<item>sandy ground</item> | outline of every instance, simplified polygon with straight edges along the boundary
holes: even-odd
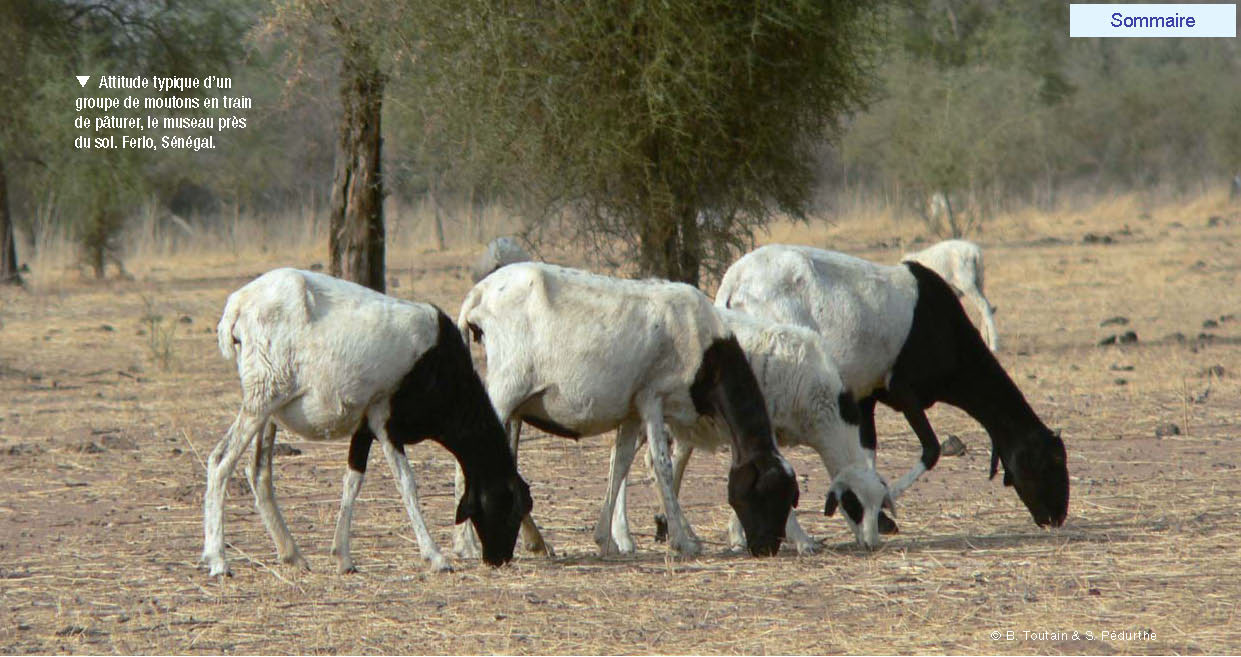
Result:
[[[1047,425],[1062,429],[1069,456],[1073,500],[1064,528],[1037,529],[1013,492],[987,479],[989,441],[979,426],[954,409],[934,408],[930,418],[942,437],[957,433],[969,448],[964,457],[946,458],[901,500],[899,533],[874,554],[856,550],[843,520],[821,516],[827,474],[806,449],[789,453],[803,487],[800,520],[826,544],[822,554],[758,559],[726,553],[725,455],[697,456],[690,466],[683,504],[709,550],[702,558],[674,558],[652,537],[656,497],[645,467],[635,467],[630,514],[639,548],[634,557],[600,559],[590,536],[606,479],[610,435],[573,442],[526,430],[520,468],[533,489],[536,516],[558,553],[555,559],[523,554],[503,569],[462,561],[451,575],[427,573],[382,458],[371,468],[354,522],[357,575],[337,576],[329,551],[347,444],[311,443],[280,433],[275,482],[282,508],[313,569],[309,574],[279,564],[238,473],[226,504],[226,539],[235,577],[215,582],[199,569],[204,458],[231,422],[239,398],[235,372],[217,354],[213,329],[227,293],[273,265],[310,266],[312,256],[196,257],[134,265],[138,280],[94,284],[63,273],[36,279],[29,291],[0,291],[0,653],[811,653],[854,652],[1090,653],[1223,653],[1241,650],[1239,596],[1241,346],[1241,213],[1211,199],[1147,211],[1123,203],[1094,212],[1019,217],[980,238],[986,250],[988,297],[999,307],[1000,359]],[[469,252],[394,256],[392,294],[436,303],[454,314],[468,287]],[[917,225],[779,226],[767,241],[799,241],[894,263]],[[431,527],[441,546],[450,545],[452,464],[446,452],[429,442],[411,450]],[[892,478],[917,458],[917,440],[894,412],[879,411],[880,467]],[[1099,341],[1130,329],[1139,336],[1136,344],[1100,347]],[[1157,438],[1156,430],[1171,423],[1177,433]],[[1127,325],[1099,325],[1119,315]]]

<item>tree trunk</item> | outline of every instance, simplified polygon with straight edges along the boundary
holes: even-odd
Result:
[[[383,211],[384,192],[381,167],[382,138],[381,133],[382,100],[385,81],[365,44],[349,39],[342,63],[341,87],[342,113],[332,194],[329,235],[330,273],[381,292],[385,291],[385,231]]]
[[[702,246],[696,211],[686,207],[678,211],[665,216],[655,218],[643,228],[640,244],[639,265],[641,274],[663,278],[671,281],[682,282],[697,286],[699,282],[702,256]]]
[[[19,270],[16,253],[16,243],[12,218],[7,193],[7,180],[5,174],[3,158],[0,156],[0,284],[8,284],[21,285],[22,281]]]
[[[671,279],[673,273],[669,264],[669,256],[676,253],[676,224],[661,221],[659,217],[652,217],[640,230],[638,261],[640,275],[667,278]]]
[[[652,198],[664,201],[653,203],[655,207],[639,230],[639,266],[641,274],[661,277],[671,281],[682,282],[697,286],[702,252],[699,230],[696,221],[696,205],[687,201],[686,195],[677,193],[676,187],[668,182],[667,176],[659,175],[662,167],[661,139],[651,138],[644,147],[654,178],[662,183],[650,191]]]
[[[702,258],[702,245],[699,226],[697,222],[698,214],[694,209],[687,206],[683,206],[680,213],[680,235],[679,276],[676,280],[697,286],[700,278],[700,266]]]

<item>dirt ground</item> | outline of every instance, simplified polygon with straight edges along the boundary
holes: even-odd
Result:
[[[1038,529],[1012,490],[986,478],[990,443],[980,427],[959,411],[936,407],[930,416],[941,437],[957,433],[969,448],[964,457],[947,457],[900,501],[900,532],[872,554],[855,549],[843,520],[821,515],[828,478],[808,449],[788,451],[803,487],[799,518],[810,533],[826,540],[822,554],[758,559],[726,553],[725,455],[697,456],[690,466],[683,504],[709,552],[693,560],[674,557],[652,539],[656,496],[645,467],[635,466],[630,509],[639,549],[634,557],[600,559],[590,536],[606,479],[610,435],[575,442],[527,431],[519,467],[534,491],[536,517],[558,553],[555,559],[523,554],[500,570],[458,560],[453,574],[428,574],[382,458],[371,469],[354,519],[356,575],[338,576],[328,553],[347,449],[345,442],[311,443],[280,433],[275,479],[281,506],[313,569],[308,574],[280,565],[238,472],[226,503],[225,530],[234,577],[214,582],[199,567],[204,458],[230,424],[239,400],[236,373],[217,353],[213,328],[228,293],[271,266],[314,264],[314,254],[183,257],[130,265],[138,279],[96,284],[62,272],[34,279],[28,291],[0,291],[0,653],[42,653],[1224,653],[1240,651],[1241,463],[1241,215],[1219,197],[1149,209],[1131,199],[1087,212],[1016,217],[984,235],[987,295],[999,309],[1000,359],[1047,425],[1063,430],[1073,490],[1068,522],[1057,530]],[[437,303],[453,315],[467,289],[470,252],[393,256],[391,294]],[[894,263],[917,225],[842,223],[780,227],[766,241],[799,241]],[[450,546],[452,464],[446,452],[429,442],[411,449],[429,523],[440,546]],[[917,439],[893,412],[879,411],[880,467],[891,479],[917,459]],[[1099,345],[1102,339],[1131,330],[1139,337],[1133,344]],[[1120,315],[1129,323],[1100,325]]]

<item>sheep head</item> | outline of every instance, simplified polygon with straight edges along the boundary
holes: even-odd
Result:
[[[882,509],[887,509],[895,515],[894,506],[886,484],[872,468],[861,464],[847,468],[835,476],[827,495],[824,511],[825,515],[832,516],[838,507],[843,508],[845,521],[854,534],[858,544],[868,549],[874,549],[879,546]]]
[[[499,566],[511,561],[522,520],[530,511],[533,505],[528,485],[519,475],[514,474],[509,477],[476,482],[467,477],[465,492],[459,503],[456,514],[457,524],[471,519],[479,536],[483,551],[483,560],[490,565]]]
[[[1053,432],[1045,428],[1038,428],[1025,440],[1015,442],[1009,449],[993,451],[990,477],[994,477],[1002,461],[1005,470],[1003,479],[1005,486],[1013,486],[1038,526],[1062,526],[1067,515],[1069,499],[1069,483],[1064,444],[1058,432]]]
[[[794,473],[788,463],[777,453],[766,453],[731,468],[728,483],[728,500],[740,520],[745,533],[749,550],[755,556],[770,556],[776,554],[785,535],[785,526],[791,509],[797,506],[799,494]]]

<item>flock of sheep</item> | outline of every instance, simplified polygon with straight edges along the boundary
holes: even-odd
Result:
[[[765,246],[742,257],[724,274],[714,303],[694,286],[657,280],[625,280],[532,261],[516,241],[504,237],[490,244],[473,271],[475,282],[454,322],[435,306],[396,299],[330,276],[291,269],[269,271],[230,295],[217,330],[220,351],[237,365],[243,393],[239,415],[208,459],[202,558],[212,576],[230,573],[223,551],[222,507],[226,481],[251,442],[256,450],[245,466],[258,511],[282,562],[306,566],[275,501],[271,472],[276,425],[310,440],[352,437],[332,552],[341,572],[351,572],[350,523],[372,442],[378,439],[411,520],[421,553],[435,571],[451,569],[426,527],[404,446],[432,438],[457,458],[455,555],[499,566],[512,558],[519,532],[528,550],[553,554],[531,517],[532,499],[516,466],[521,426],[526,422],[548,433],[576,439],[616,430],[607,490],[594,535],[601,554],[634,552],[625,507],[626,476],[643,440],[663,506],[670,546],[683,555],[700,554],[702,546],[677,502],[682,476],[694,448],[731,450],[727,499],[735,514],[729,530],[730,545],[758,556],[774,554],[786,539],[802,554],[818,547],[795,520],[799,486],[780,448],[803,444],[817,451],[832,479],[823,512],[841,512],[860,545],[876,548],[882,534],[897,532],[893,502],[939,459],[940,444],[923,411],[939,401],[961,408],[984,426],[992,441],[991,476],[1001,468],[1038,525],[1062,525],[1068,510],[1069,487],[1064,444],[1037,416],[992,354],[997,340],[991,304],[983,296],[982,256],[977,246],[958,240],[940,243],[890,266],[805,246]],[[878,401],[903,413],[922,444],[922,458],[891,485],[876,470],[874,409]],[[486,383],[477,374],[467,344],[481,342],[488,362]],[[983,315],[982,335],[971,323],[957,297],[970,298]]]

